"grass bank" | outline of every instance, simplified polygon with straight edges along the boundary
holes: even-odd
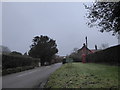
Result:
[[[116,66],[112,66],[99,64],[91,63],[84,63],[86,64],[80,63],[68,63],[70,64],[65,64],[55,72],[51,75],[45,87],[48,88],[118,88],[118,83],[120,83],[120,80],[118,80],[118,70],[120,70],[120,67]]]

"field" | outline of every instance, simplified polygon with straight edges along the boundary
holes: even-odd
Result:
[[[120,69],[120,67],[116,66],[105,65],[101,64],[89,63],[82,64],[84,63],[67,63],[69,64],[65,64],[55,72],[51,75],[46,85],[44,86],[47,88],[118,88],[119,86],[120,80],[118,80],[118,73]]]

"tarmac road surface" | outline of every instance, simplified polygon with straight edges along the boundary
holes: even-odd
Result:
[[[40,85],[43,84],[48,80],[48,79],[51,74],[63,64],[61,63],[56,63],[58,64],[54,64],[49,66],[45,66],[37,68],[30,70],[25,71],[13,74],[7,75],[2,77],[2,88],[35,88],[42,87],[42,88],[44,87]]]

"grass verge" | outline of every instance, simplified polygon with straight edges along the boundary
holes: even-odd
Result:
[[[65,64],[55,72],[51,75],[46,85],[45,84],[45,88],[118,88],[119,86],[120,80],[118,80],[118,73],[120,69],[120,67],[118,66],[114,66],[106,65],[91,63],[84,63],[86,64],[80,63],[67,63],[69,64]]]

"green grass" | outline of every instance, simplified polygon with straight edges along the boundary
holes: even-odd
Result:
[[[44,86],[47,88],[118,88],[118,83],[120,83],[120,81],[118,81],[118,69],[120,69],[120,67],[116,66],[105,65],[92,63],[84,63],[86,64],[80,63],[68,63],[70,64],[65,64],[55,72],[51,75],[46,85]]]

